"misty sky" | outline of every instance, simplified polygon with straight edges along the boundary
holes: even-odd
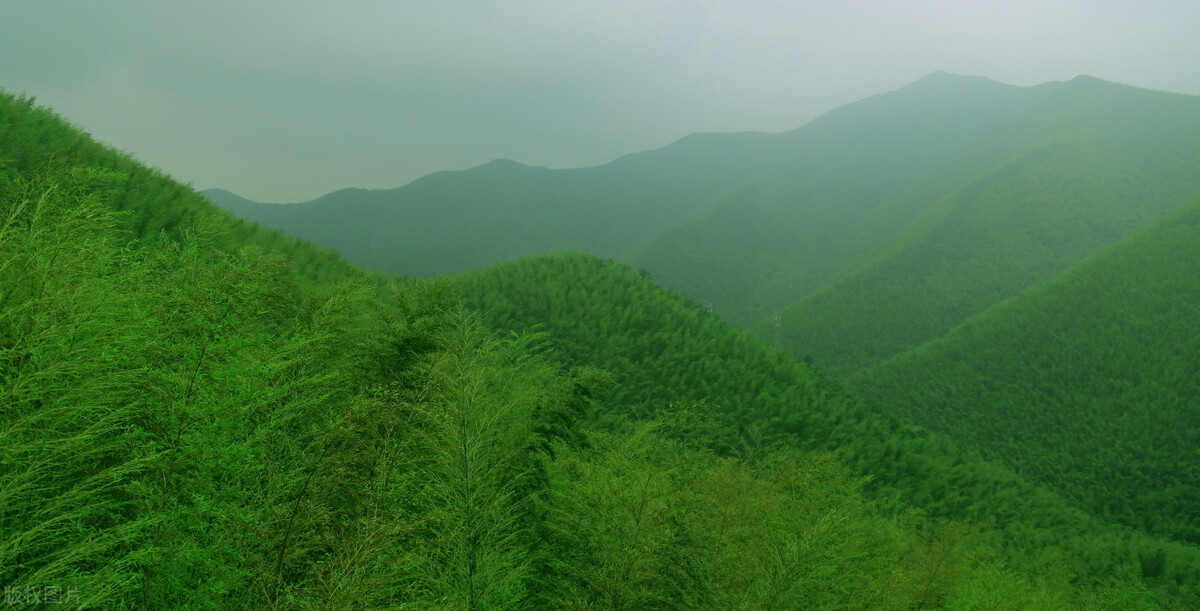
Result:
[[[0,87],[36,97],[97,137],[199,188],[222,187],[259,201],[301,201],[344,187],[391,188],[440,169],[463,169],[500,157],[553,168],[597,165],[626,153],[656,148],[695,131],[787,131],[838,105],[900,87],[932,71],[977,74],[1020,86],[1089,75],[1148,88],[1200,94],[1200,3],[1195,0],[827,1],[497,1],[289,2],[120,0],[73,2],[7,0],[0,5]]]

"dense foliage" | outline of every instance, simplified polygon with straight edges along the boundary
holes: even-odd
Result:
[[[1030,478],[1048,484],[1094,514],[1109,517],[1148,531],[1200,543],[1200,406],[1200,326],[1200,230],[1200,203],[1194,203],[1153,227],[1113,247],[1048,282],[995,307],[934,342],[872,368],[853,380],[853,387],[876,405],[982,448]]]
[[[828,455],[759,452],[744,458],[720,457],[670,433],[680,422],[632,424],[622,433],[589,432],[580,425],[606,376],[585,370],[569,376],[537,355],[538,335],[494,336],[437,285],[373,284],[350,280],[327,289],[303,289],[280,256],[252,246],[232,255],[214,246],[213,224],[202,221],[134,249],[124,218],[104,201],[118,175],[89,169],[64,169],[30,177],[8,174],[0,200],[0,431],[0,579],[12,604],[53,601],[77,608],[771,608],[820,607],[878,608],[1153,604],[1154,596],[1132,579],[1079,589],[1062,573],[1036,578],[1006,568],[969,527],[882,512],[860,492],[861,484]]]
[[[849,398],[834,384],[630,269],[581,255],[548,256],[490,268],[441,282],[391,280],[358,272],[330,253],[225,216],[184,186],[96,143],[27,99],[0,95],[0,528],[0,581],[8,602],[37,604],[52,596],[76,608],[1048,608],[1174,608],[1200,601],[1200,552],[1105,523],[941,436],[902,423]]]
[[[73,592],[81,606],[156,608],[379,604],[403,599],[450,600],[463,595],[463,573],[484,569],[494,588],[514,579],[513,559],[484,557],[482,547],[520,555],[508,540],[533,490],[506,488],[531,477],[522,454],[494,444],[496,435],[531,451],[535,405],[554,389],[537,368],[523,364],[520,343],[491,341],[474,323],[409,290],[390,301],[375,301],[363,286],[347,283],[321,293],[298,293],[279,257],[259,251],[230,256],[214,249],[202,229],[131,252],[114,216],[89,193],[109,176],[70,172],[47,183],[16,181],[5,194],[0,263],[25,272],[3,274],[3,359],[0,363],[0,446],[3,450],[0,582],[18,591],[53,586]],[[467,500],[455,491],[479,483],[470,475],[477,462],[493,470]],[[508,431],[485,423],[501,414],[526,430]],[[504,452],[500,457],[465,451],[477,446]],[[477,505],[492,513],[463,517]]]
[[[630,268],[581,255],[547,255],[462,274],[455,281],[469,306],[482,309],[493,327],[518,330],[539,324],[552,338],[553,355],[569,365],[598,367],[612,372],[618,384],[611,403],[598,407],[599,420],[631,410],[647,418],[677,408],[708,415],[699,435],[723,452],[746,457],[764,449],[839,450],[843,460],[868,481],[865,490],[874,498],[917,508],[929,517],[963,519],[992,526],[985,533],[1012,565],[1029,570],[1065,570],[1089,582],[1137,571],[1168,590],[1195,594],[1200,578],[1200,549],[1169,543],[1104,523],[1071,507],[1060,498],[938,435],[907,425],[869,409],[803,365],[728,326],[677,294],[667,293]]]

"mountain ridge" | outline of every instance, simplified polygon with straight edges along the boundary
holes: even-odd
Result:
[[[908,229],[864,266],[781,311],[786,331],[792,319],[790,343],[801,354],[810,353],[833,372],[841,374],[932,338],[992,303],[1048,277],[1097,250],[1150,224],[1200,194],[1200,183],[1189,169],[1200,162],[1200,148],[1190,136],[1200,137],[1200,98],[1158,93],[1086,79],[1076,87],[1059,89],[1055,100],[1026,117],[1023,131],[1005,130],[1009,143],[984,140],[981,150],[1007,150],[1016,154],[980,174],[970,171],[960,189],[935,200],[925,213],[908,218]],[[856,321],[889,318],[884,328],[858,327]],[[761,335],[770,332],[770,320],[760,320],[755,328]],[[941,313],[920,312],[917,303],[925,310],[936,304]],[[913,319],[929,326],[918,332]],[[913,332],[902,341],[895,331]],[[897,341],[890,349],[879,341]]]
[[[793,190],[797,168],[809,173],[828,170],[804,170],[806,163],[830,164],[824,152],[807,143],[833,128],[853,130],[855,121],[841,118],[879,102],[870,98],[840,107],[800,128],[779,134],[755,132],[690,134],[660,149],[629,154],[597,167],[558,170],[538,169],[513,162],[489,163],[469,170],[433,173],[398,188],[357,194],[361,201],[349,203],[346,192],[327,195],[301,206],[328,207],[332,200],[354,212],[375,215],[370,222],[290,208],[282,212],[276,208],[249,219],[270,224],[342,251],[356,263],[397,273],[424,275],[464,269],[501,260],[509,256],[569,248],[583,249],[599,256],[628,259],[634,251],[643,250],[655,234],[689,223],[720,205],[726,193],[739,191],[739,183],[781,184]],[[453,252],[443,252],[450,264],[432,269],[414,250],[370,249],[363,242],[421,243],[431,231],[479,252],[456,263]],[[452,224],[498,205],[509,206],[508,215],[488,218],[488,227],[520,235],[521,247],[515,251],[508,245],[467,233],[456,239]],[[553,223],[561,238],[530,232],[531,226],[519,216],[535,210],[544,215],[540,219],[562,217],[562,222]],[[439,220],[428,208],[449,205],[458,207],[452,218]],[[882,96],[910,96],[929,84],[903,89]],[[583,224],[604,235],[594,239],[572,228]],[[408,215],[424,226],[421,231],[404,227]],[[986,81],[983,88],[1021,89]],[[438,244],[424,243],[427,252],[442,252]],[[527,187],[513,191],[513,180],[525,180]],[[976,83],[973,78],[955,77],[949,80]],[[842,164],[853,162],[848,153],[841,156]],[[497,200],[496,193],[509,192],[508,199]],[[392,225],[400,235],[386,233]]]

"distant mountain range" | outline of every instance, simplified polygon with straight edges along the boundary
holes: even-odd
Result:
[[[847,373],[937,336],[961,320],[1152,222],[1200,192],[1200,176],[1190,170],[1200,161],[1200,101],[1193,97],[1140,90],[1087,77],[1026,88],[1009,86],[982,78],[935,73],[904,88],[838,108],[796,130],[781,134],[694,134],[660,150],[626,156],[600,167],[556,171],[500,160],[466,171],[437,173],[392,190],[344,189],[303,204],[261,205],[219,190],[204,192],[211,200],[243,217],[337,250],[356,264],[404,275],[438,275],[543,252],[577,250],[646,268],[658,282],[710,305],[727,320],[769,336],[774,313],[782,310],[784,343],[833,371]],[[1002,274],[975,287],[961,276],[1015,253]],[[854,287],[887,297],[887,307],[876,314]],[[946,299],[927,299],[931,287],[908,282],[911,272],[940,287]],[[914,297],[928,310],[918,320],[910,318]],[[903,324],[882,321],[900,316]]]
[[[630,155],[599,167],[569,170],[547,170],[499,160],[467,171],[436,173],[393,190],[344,189],[306,203],[285,206],[259,205],[219,189],[205,192],[214,202],[245,217],[339,250],[356,263],[400,274],[427,275],[464,270],[526,254],[572,249],[644,265],[669,285],[686,281],[688,273],[671,274],[674,233],[717,224],[726,228],[729,213],[747,209],[737,224],[753,230],[766,203],[804,217],[804,224],[842,222],[847,214],[861,215],[984,134],[1033,104],[1045,90],[1012,88],[980,78],[966,78],[937,73],[899,91],[842,107],[795,131],[784,133],[694,134],[660,150]],[[790,302],[776,299],[755,311],[768,311]],[[761,239],[734,244],[741,248],[762,248]],[[725,244],[714,244],[711,250],[725,251]],[[811,232],[828,239],[828,230]],[[820,279],[829,272],[809,272]]]

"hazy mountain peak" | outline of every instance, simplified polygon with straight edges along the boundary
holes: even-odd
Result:
[[[974,78],[958,74],[939,70],[930,73],[914,82],[914,83],[925,82],[931,82],[955,80],[960,80],[970,78]],[[977,79],[981,77],[973,77]]]
[[[228,190],[221,188],[213,188],[209,189],[201,190],[201,193],[206,195],[212,194],[221,197],[237,197],[242,199],[246,199]]]
[[[979,75],[963,75],[942,71],[935,71],[905,86],[900,90],[916,90],[920,91],[933,90],[954,90],[978,86],[1001,88],[1013,88],[1014,86]]]
[[[538,167],[522,163],[511,159],[503,158],[497,158],[477,167],[480,168],[503,169],[520,169]]]
[[[258,204],[252,200],[245,198],[225,189],[217,188],[202,190],[200,194],[214,204],[221,208],[233,211],[235,214],[244,215],[248,209]]]

